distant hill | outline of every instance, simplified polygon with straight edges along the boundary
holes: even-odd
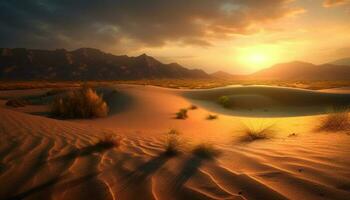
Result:
[[[222,79],[229,79],[233,78],[234,75],[231,74],[223,71],[218,71],[216,72],[215,72],[211,74],[210,75],[215,78]]]
[[[231,74],[227,72],[222,71],[219,71],[215,72],[209,75],[212,77],[218,79],[224,79],[228,80],[231,79],[235,79],[240,80],[245,79],[249,77],[249,75],[245,75]]]
[[[346,58],[343,58],[329,63],[329,64],[340,65],[346,65],[350,66],[350,57]]]
[[[287,63],[277,64],[271,67],[257,72],[250,75],[250,79],[261,79],[284,80],[350,80],[350,66],[342,65],[327,64],[319,65],[315,65],[311,63],[296,61]]]
[[[63,49],[53,50],[38,50],[19,48],[14,49],[4,48],[0,48],[0,80],[123,80],[142,79],[165,78],[211,78],[208,74],[201,70],[195,69],[188,69],[176,63],[164,64],[153,58],[144,54],[137,57],[129,57],[124,55],[118,56],[103,52],[97,49],[83,48],[72,51],[68,51]]]

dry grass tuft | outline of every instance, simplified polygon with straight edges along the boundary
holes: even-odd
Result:
[[[116,148],[120,146],[121,144],[121,138],[119,137],[114,136],[116,135],[109,134],[111,135],[107,135],[102,139],[97,142],[96,145],[97,146],[104,149]]]
[[[180,109],[176,114],[176,119],[184,119],[188,118],[187,111],[187,109]]]
[[[31,103],[27,100],[23,99],[11,99],[6,102],[6,106],[17,108],[18,107],[23,107],[30,104]]]
[[[292,133],[287,136],[289,137],[297,137],[299,135],[296,133]]]
[[[334,108],[332,113],[330,113],[324,117],[321,121],[321,123],[318,129],[320,131],[335,132],[346,131],[350,131],[350,123],[349,112],[349,108]]]
[[[103,117],[107,116],[109,110],[107,105],[103,98],[96,93],[93,89],[87,87],[83,87],[82,89],[71,91],[67,93],[56,98],[53,102],[51,106],[51,113],[55,116],[65,118],[86,118]]]
[[[218,116],[213,114],[207,114],[209,115],[205,118],[208,120],[214,120],[218,118]]]
[[[221,151],[216,148],[215,147],[213,144],[207,143],[203,143],[198,145],[193,149],[192,154],[202,159],[210,160],[214,160],[216,158],[221,155]]]
[[[167,137],[165,143],[165,155],[172,156],[176,155],[180,153],[180,148],[181,144],[179,136],[180,134],[180,132],[175,129],[171,129],[167,134]]]
[[[269,125],[263,125],[263,124],[258,127],[251,126],[245,125],[244,129],[243,130],[244,136],[240,139],[244,142],[250,142],[258,140],[262,140],[269,139],[273,138],[276,133],[276,129],[275,124]]]
[[[195,110],[199,108],[195,105],[191,105],[188,109],[193,110]]]

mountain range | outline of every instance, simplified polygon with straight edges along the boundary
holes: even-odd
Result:
[[[97,49],[85,48],[81,48],[73,51],[69,51],[62,49],[52,50],[38,50],[18,48],[14,49],[4,48],[0,48],[0,80],[123,80],[142,79],[165,78],[211,78],[208,74],[201,70],[195,69],[188,69],[176,63],[164,64],[153,58],[145,54],[135,57],[129,57],[124,55],[118,56],[103,52]]]
[[[319,65],[314,64],[300,61],[296,61],[285,63],[276,64],[269,68],[263,69],[252,74],[239,76],[220,71],[212,74],[213,77],[224,79],[236,79],[271,80],[334,80],[350,80],[350,62],[348,65],[345,58],[334,63],[330,63]]]
[[[198,69],[188,69],[176,63],[165,64],[145,54],[135,57],[131,57],[124,55],[119,56],[103,52],[97,49],[87,48],[82,48],[72,51],[68,51],[64,49],[50,50],[39,50],[19,48],[0,48],[0,80],[125,80],[148,79],[207,79],[211,78],[220,79],[258,79],[281,80],[350,80],[350,58],[346,58],[325,64],[319,65],[299,61],[277,64],[269,68],[264,69],[249,75],[233,75],[227,72],[219,71],[212,74],[208,74],[202,70]]]
[[[329,64],[315,65],[311,63],[296,61],[287,63],[277,64],[269,68],[261,70],[255,73],[251,74],[251,78],[260,79],[258,78],[269,79],[292,80],[350,80],[350,65],[341,65]]]

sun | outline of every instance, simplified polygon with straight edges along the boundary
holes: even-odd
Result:
[[[241,66],[246,68],[247,71],[256,71],[264,68],[269,67],[276,62],[276,60],[278,57],[278,49],[274,47],[270,46],[262,45],[256,45],[258,46],[253,46],[242,48],[239,49],[236,53],[236,54],[235,58]]]
[[[245,59],[244,57],[246,63],[248,64],[261,65],[265,65],[268,61],[269,60],[268,56],[262,53],[254,53],[246,55]]]

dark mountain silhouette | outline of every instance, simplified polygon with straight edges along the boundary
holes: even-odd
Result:
[[[311,63],[296,61],[287,63],[277,64],[269,68],[254,73],[249,76],[250,79],[263,79],[284,80],[350,80],[350,66],[329,64],[315,65]]]
[[[188,69],[176,63],[164,64],[153,58],[144,54],[137,57],[118,56],[103,52],[97,49],[83,48],[72,51],[68,51],[63,49],[52,50],[38,50],[19,48],[12,49],[6,48],[0,48],[0,80],[123,80],[142,79],[165,78],[207,78],[211,77],[202,70],[194,69]]]
[[[298,80],[350,80],[350,64],[346,65],[350,59],[346,58],[326,64],[320,65],[297,61],[286,63],[277,64],[271,67],[249,75],[236,75],[220,71],[214,73],[210,75],[199,69],[188,69],[176,63],[164,64],[153,58],[145,54],[135,57],[131,57],[124,55],[118,56],[103,52],[97,49],[87,48],[83,48],[72,51],[68,51],[63,49],[51,50],[36,50],[20,48],[11,49],[7,48],[0,48],[0,80],[126,80],[167,78],[182,79],[217,78],[218,79],[234,79],[238,80],[247,79]]]

